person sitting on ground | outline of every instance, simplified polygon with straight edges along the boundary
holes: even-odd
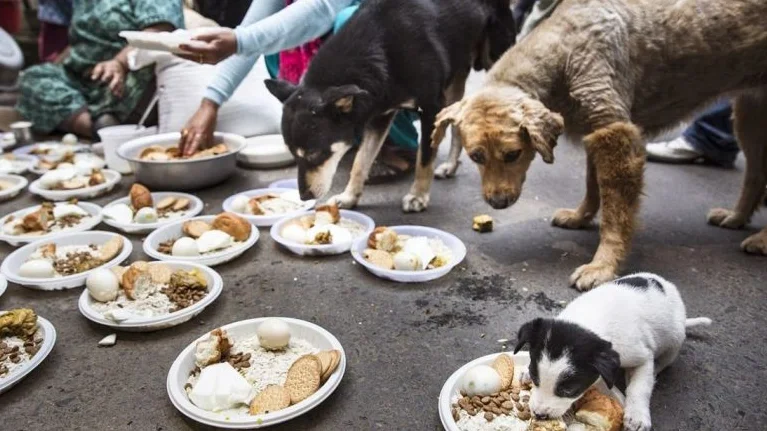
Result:
[[[229,99],[261,55],[265,55],[266,64],[270,75],[296,83],[300,80],[314,54],[321,45],[324,36],[339,29],[357,9],[360,0],[254,0],[238,29],[222,28],[214,31],[208,30],[196,38],[200,41],[181,48],[191,53],[184,58],[203,63],[214,64],[222,62],[218,69],[217,75],[209,85],[198,109],[184,127],[179,149],[187,155],[211,144],[216,124],[218,108]],[[412,123],[418,118],[414,113],[402,111],[395,119],[381,154],[371,170],[370,182],[380,182],[401,177],[413,169],[418,145],[418,134]]]
[[[74,0],[69,37],[69,51],[67,57],[59,64],[48,63],[30,67],[24,73],[20,81],[20,97],[16,109],[27,120],[31,121],[36,132],[48,134],[54,131],[74,133],[85,138],[97,138],[96,129],[121,123],[135,110],[153,77],[152,67],[129,72],[127,58],[127,43],[118,33],[124,30],[139,30],[151,32],[170,31],[184,26],[181,0]]]

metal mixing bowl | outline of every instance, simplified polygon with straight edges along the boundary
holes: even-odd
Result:
[[[214,139],[216,143],[224,143],[228,145],[230,152],[207,158],[172,161],[154,161],[140,160],[138,156],[144,148],[151,146],[172,147],[177,145],[180,139],[180,132],[147,136],[129,141],[121,145],[117,152],[119,156],[129,162],[134,173],[134,180],[154,190],[174,191],[197,190],[215,185],[229,178],[236,171],[236,160],[238,152],[245,146],[245,138],[235,134],[215,132]]]

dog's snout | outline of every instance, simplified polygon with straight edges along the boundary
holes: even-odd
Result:
[[[535,413],[534,415],[536,420],[545,420],[549,419],[549,415],[544,413]]]
[[[304,190],[300,190],[300,196],[301,200],[305,201],[315,199],[315,196],[313,192],[309,189],[302,189]]]
[[[495,209],[503,209],[508,207],[516,202],[516,197],[503,194],[494,194],[486,197],[486,201]]]

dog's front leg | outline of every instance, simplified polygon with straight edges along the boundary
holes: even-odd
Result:
[[[451,145],[447,160],[436,167],[434,177],[440,179],[454,177],[460,164],[460,156],[463,148],[459,131],[457,127],[451,126]],[[444,93],[447,106],[461,100],[465,92],[465,84],[471,69],[467,68],[456,76],[451,84]]]
[[[584,138],[588,155],[593,159],[602,205],[602,216],[600,230],[600,243],[592,262],[578,268],[571,277],[571,283],[581,290],[587,290],[615,278],[619,266],[627,255],[632,238],[642,190],[645,157],[639,129],[631,123],[623,122],[615,122],[599,129]]]
[[[655,380],[653,359],[650,359],[643,364],[627,373],[628,381],[626,393],[626,407],[624,413],[624,422],[623,427],[624,431],[649,431],[651,428],[651,423],[650,402]]]
[[[599,187],[593,157],[589,155],[587,158],[587,185],[585,197],[576,210],[571,209],[561,208],[556,211],[552,219],[552,225],[563,228],[570,229],[578,229],[583,228],[590,224],[599,209],[600,205]]]
[[[330,198],[328,202],[337,205],[342,208],[352,208],[356,206],[361,195],[371,167],[375,159],[379,152],[392,123],[395,113],[389,113],[374,118],[369,121],[364,130],[361,144],[355,157],[351,171],[349,181],[343,193]]]
[[[419,212],[424,210],[428,207],[430,195],[429,194],[434,172],[433,164],[434,160],[434,152],[430,141],[432,132],[438,109],[422,108],[421,125],[421,142],[418,151],[415,179],[408,194],[403,197],[402,202],[403,211],[408,212]]]

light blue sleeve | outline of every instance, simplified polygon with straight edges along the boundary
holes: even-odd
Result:
[[[204,97],[220,105],[230,97],[244,78],[250,71],[259,56],[271,54],[295,47],[321,36],[331,30],[336,16],[341,10],[355,2],[355,0],[299,0],[287,7],[285,0],[254,0],[249,9],[241,25],[235,30],[238,46],[238,54],[219,64],[216,76],[206,90]]]

